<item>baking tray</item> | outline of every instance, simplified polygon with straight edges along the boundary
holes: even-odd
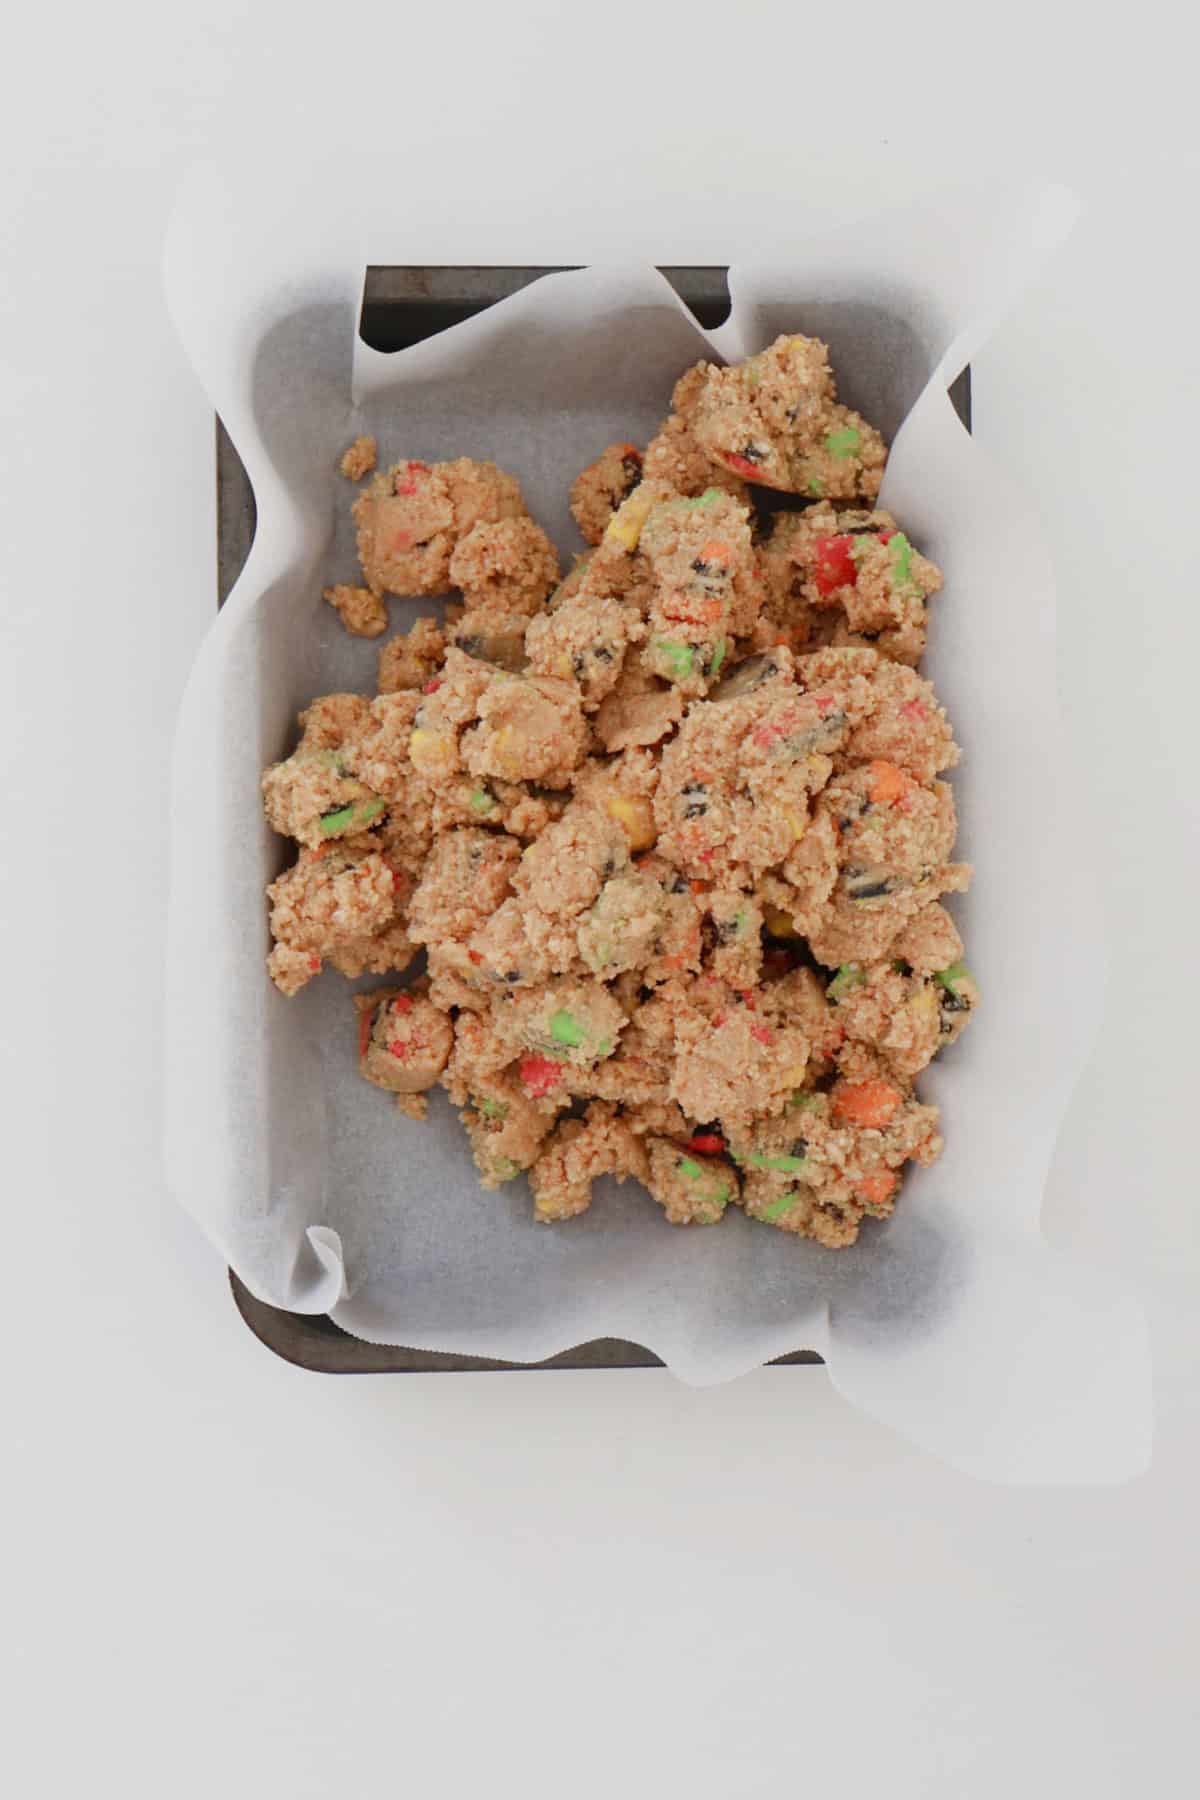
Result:
[[[230,1268],[229,1281],[237,1310],[254,1335],[280,1358],[307,1370],[335,1374],[662,1367],[661,1359],[637,1343],[605,1338],[575,1346],[539,1363],[527,1364],[368,1343],[342,1331],[328,1316],[291,1313],[256,1299]],[[557,268],[481,266],[391,267],[372,266],[367,269],[359,328],[362,339],[376,350],[391,351],[410,346],[472,316]],[[230,593],[249,552],[256,528],[253,490],[234,445],[218,418],[216,436],[218,607]],[[660,270],[705,329],[722,324],[730,309],[726,267],[669,267]],[[965,426],[970,429],[970,371],[966,368],[950,390],[951,398]],[[817,1364],[824,1360],[814,1351],[800,1350],[772,1360],[779,1365]]]

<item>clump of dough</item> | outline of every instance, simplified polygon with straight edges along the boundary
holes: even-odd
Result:
[[[527,512],[517,480],[488,461],[399,462],[370,481],[353,503],[364,582],[324,590],[352,634],[374,638],[386,628],[385,597],[457,593],[439,618],[417,618],[379,651],[377,696],[330,692],[301,713],[298,743],[262,777],[267,820],[299,845],[296,862],[270,885],[271,978],[292,995],[324,968],[393,980],[356,997],[359,1071],[415,1120],[438,1084],[459,1110],[484,1189],[528,1177],[536,1222],[554,1224],[588,1211],[598,1177],[640,1182],[668,1225],[719,1225],[731,1212],[833,1250],[894,1209],[906,1166],[938,1156],[938,1118],[913,1085],[933,1056],[955,1042],[980,1000],[943,895],[965,887],[970,869],[952,861],[956,809],[945,774],[959,759],[951,725],[930,684],[916,672],[941,576],[891,514],[870,510],[886,455],[879,433],[838,401],[824,344],[795,334],[731,369],[698,362],[675,385],[670,414],[645,450],[615,442],[574,478],[570,506],[590,547],[562,578],[553,543]],[[762,485],[799,494],[808,506],[769,517],[750,501]],[[371,473],[375,446],[359,439],[342,461],[351,480]],[[402,987],[394,981],[423,950],[428,968]]]

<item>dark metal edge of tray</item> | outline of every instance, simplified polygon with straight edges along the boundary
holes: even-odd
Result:
[[[281,1359],[311,1372],[338,1374],[662,1367],[661,1359],[641,1345],[610,1337],[575,1346],[543,1361],[530,1364],[369,1343],[349,1335],[326,1316],[290,1313],[255,1298],[231,1268],[228,1272],[233,1299],[242,1318],[256,1338]],[[368,267],[359,333],[372,348],[389,352],[421,341],[470,317],[555,269],[551,267]],[[238,453],[218,417],[216,427],[218,607],[225,603],[253,543],[256,520],[254,495]],[[725,267],[668,267],[661,270],[704,328],[713,329],[727,317],[729,301]],[[971,427],[970,369],[966,368],[951,387],[950,396],[966,429]],[[817,1352],[801,1350],[772,1360],[774,1365],[821,1364]]]
[[[625,1340],[602,1338],[572,1347],[540,1362],[524,1363],[370,1343],[346,1333],[325,1315],[300,1315],[280,1310],[255,1298],[231,1269],[229,1282],[237,1309],[255,1337],[277,1356],[305,1370],[327,1374],[529,1371],[663,1367],[661,1359],[643,1346]],[[823,1360],[815,1351],[801,1350],[772,1360],[779,1365],[820,1364]]]

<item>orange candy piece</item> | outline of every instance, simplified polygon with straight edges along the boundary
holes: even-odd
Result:
[[[903,1097],[899,1089],[881,1078],[855,1082],[840,1081],[832,1091],[832,1106],[835,1117],[867,1129],[883,1130],[889,1124],[902,1103]]]
[[[870,780],[869,796],[872,803],[880,805],[893,805],[905,800],[915,784],[911,777],[892,762],[876,759],[869,764]]]
[[[720,539],[712,539],[706,541],[701,547],[698,560],[706,563],[714,563],[720,565],[729,564],[733,553],[728,542]]]
[[[877,1206],[885,1204],[897,1187],[897,1176],[889,1171],[882,1171],[875,1174],[864,1176],[857,1182],[857,1193],[870,1205]]]

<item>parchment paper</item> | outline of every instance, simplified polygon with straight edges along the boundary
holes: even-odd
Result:
[[[258,504],[257,536],[246,568],[201,651],[182,708],[175,751],[167,999],[167,1161],[173,1190],[257,1296],[290,1310],[324,1312],[364,1339],[530,1361],[603,1334],[647,1344],[687,1383],[726,1381],[789,1349],[819,1349],[838,1388],[860,1407],[967,1471],[1006,1481],[1116,1481],[1144,1465],[1149,1434],[1147,1350],[1140,1309],[1107,1279],[1052,1252],[1039,1233],[1041,1193],[1059,1122],[1096,1027],[1104,952],[1091,875],[1074,840],[1069,793],[1058,793],[1053,582],[1031,505],[1005,485],[953,414],[945,388],[1071,223],[1074,202],[1061,190],[943,200],[834,235],[790,237],[777,210],[770,263],[731,270],[732,318],[707,336],[654,269],[607,267],[548,277],[468,323],[393,357],[368,351],[355,336],[364,268],[382,237],[404,243],[393,217],[346,212],[345,189],[306,180],[265,206],[253,184],[206,167],[189,176],[168,229],[166,295],[182,338],[249,471]],[[439,1092],[426,1125],[410,1123],[356,1074],[349,985],[331,971],[289,1001],[267,981],[264,888],[291,853],[262,823],[259,771],[293,746],[295,712],[320,691],[372,687],[378,644],[349,638],[319,593],[327,581],[356,578],[347,484],[334,472],[338,452],[361,429],[377,434],[381,458],[492,457],[511,470],[565,558],[581,545],[565,502],[570,477],[614,437],[646,440],[665,411],[674,378],[697,357],[745,355],[786,328],[828,340],[842,395],[894,439],[882,500],[947,575],[933,613],[928,666],[966,752],[954,779],[962,824],[957,854],[977,866],[971,894],[954,904],[986,1003],[966,1034],[921,1080],[943,1110],[947,1152],[935,1168],[910,1173],[895,1217],[838,1254],[731,1217],[710,1231],[672,1229],[636,1186],[603,1184],[588,1215],[560,1229],[533,1224],[525,1182],[483,1194],[454,1114]],[[394,629],[433,605],[391,600]]]

